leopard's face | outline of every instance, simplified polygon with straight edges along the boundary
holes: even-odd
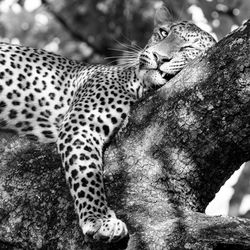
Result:
[[[139,75],[141,79],[145,80],[144,82],[150,86],[151,84],[156,85],[162,85],[164,84],[182,69],[192,60],[201,54],[216,43],[215,39],[208,33],[202,30],[193,23],[186,21],[177,22],[169,20],[169,15],[163,21],[161,16],[161,20],[156,20],[156,26],[152,35],[148,43],[140,53],[139,58]],[[162,12],[161,15],[165,15],[167,14]],[[165,9],[160,11],[166,11]]]

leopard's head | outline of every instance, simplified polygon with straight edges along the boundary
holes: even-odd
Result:
[[[163,7],[156,11],[155,18],[155,27],[152,35],[146,46],[139,54],[139,76],[148,85],[162,85],[164,84],[186,66],[188,62],[189,62],[201,54],[216,43],[215,39],[208,33],[204,31],[189,21],[174,21],[168,10]]]

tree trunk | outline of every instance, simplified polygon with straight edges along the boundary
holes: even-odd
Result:
[[[99,244],[85,245],[73,211],[73,207],[60,166],[59,160],[53,146],[35,146],[19,140],[8,144],[9,148],[3,150],[0,171],[0,248],[12,249],[86,249],[90,250],[111,249],[145,250],[150,249],[215,249],[218,244],[241,249],[250,249],[250,220],[226,217],[212,217],[204,215],[204,210],[221,186],[243,162],[250,160],[250,121],[249,117],[250,103],[250,20],[245,25],[222,40],[202,57],[194,61],[163,87],[139,103],[132,112],[129,123],[125,130],[105,151],[105,169],[106,190],[110,205],[116,211],[117,215],[127,223],[130,233],[130,240],[111,245],[103,245]]]

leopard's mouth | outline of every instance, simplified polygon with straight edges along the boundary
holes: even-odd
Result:
[[[173,77],[173,75],[169,74],[158,69],[143,69],[139,70],[139,76],[144,82],[147,86],[154,85],[160,86],[163,85]]]
[[[168,67],[165,67],[169,64],[170,60],[168,61],[164,61],[160,64],[156,65],[153,66],[153,65],[146,64],[145,62],[139,64],[139,76],[143,79],[149,78],[146,76],[150,76],[150,78],[159,79],[157,80],[161,82],[160,85],[164,81],[166,82],[173,78],[176,72],[174,72],[170,70],[167,69],[166,71],[164,70],[163,72],[162,67],[162,66],[166,68]],[[157,81],[153,81],[157,84],[158,86]]]
[[[167,81],[168,81],[172,78],[175,76],[172,74],[170,74],[166,72],[162,71],[159,69],[157,69],[162,78],[166,80]]]

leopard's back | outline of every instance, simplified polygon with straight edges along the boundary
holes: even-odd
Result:
[[[46,142],[51,142],[56,140],[60,123],[71,103],[78,84],[79,72],[81,72],[81,80],[87,78],[87,74],[91,72],[91,68],[85,67],[81,64],[58,55],[39,49],[2,43],[0,45],[0,129],[8,129],[16,131],[20,135],[24,134],[31,139],[35,139]]]

